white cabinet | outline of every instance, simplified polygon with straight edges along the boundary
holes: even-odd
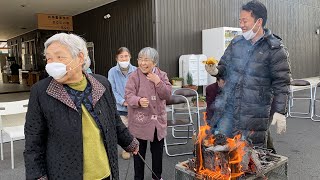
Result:
[[[235,36],[240,35],[242,32],[240,28],[224,27],[218,27],[220,28],[215,28],[202,30],[202,53],[208,57],[213,57],[218,60],[220,60],[220,59],[224,53],[225,50]],[[208,84],[214,83],[216,81],[215,78],[208,74]]]
[[[193,85],[201,86],[206,85],[207,85],[207,72],[206,74],[204,63],[203,65],[202,61],[205,61],[207,58],[208,57],[202,54],[198,55],[191,54],[189,55],[181,55],[179,59],[179,77],[183,77],[184,79],[184,83],[186,86],[187,82],[187,76],[188,72],[192,75],[193,81]]]

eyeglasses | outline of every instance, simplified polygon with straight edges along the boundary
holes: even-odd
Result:
[[[141,58],[136,59],[138,60],[138,62],[142,63],[143,62],[147,63],[150,62],[154,62],[150,59],[146,59],[148,58],[143,59]]]

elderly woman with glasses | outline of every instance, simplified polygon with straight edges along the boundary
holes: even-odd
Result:
[[[138,55],[138,69],[131,74],[126,85],[125,93],[125,97],[128,104],[128,128],[132,135],[137,138],[140,144],[139,147],[139,151],[143,158],[145,158],[147,143],[149,140],[150,142],[152,157],[152,169],[156,175],[152,175],[152,179],[161,179],[162,169],[162,161],[164,138],[167,133],[167,123],[166,102],[170,99],[172,88],[166,73],[160,70],[157,66],[159,59],[158,53],[154,48],[146,47],[141,50]],[[144,180],[144,163],[139,156],[134,155],[134,160],[135,180]]]

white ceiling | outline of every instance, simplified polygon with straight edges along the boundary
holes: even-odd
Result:
[[[89,10],[110,3],[116,0],[0,0],[0,41],[6,41],[6,40],[36,29],[36,24],[37,22],[36,13],[52,14],[65,15],[69,15],[73,16]]]

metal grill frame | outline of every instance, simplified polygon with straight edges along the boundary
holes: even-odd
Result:
[[[287,175],[288,169],[287,171],[288,163],[288,159],[287,157],[275,154],[272,154],[272,156],[279,157],[280,159],[275,165],[269,168],[263,170],[264,173],[267,178],[273,180],[271,179],[284,180],[288,180],[288,173]],[[175,169],[175,180],[201,180],[202,178],[198,175],[192,171],[191,171],[185,166],[183,165],[188,163],[188,161],[185,161],[180,163],[176,164]],[[237,178],[237,180],[256,180],[261,179],[260,177],[256,177],[255,175],[245,175],[247,176]]]

